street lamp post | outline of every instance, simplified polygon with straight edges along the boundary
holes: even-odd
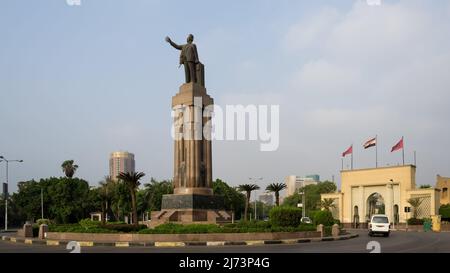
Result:
[[[257,207],[257,203],[256,200],[257,202],[256,191],[255,194],[255,198],[254,207],[255,205],[254,214],[255,214],[254,219],[257,220],[257,210],[256,205]],[[254,180],[258,181],[259,179],[259,181],[263,179],[262,177],[258,178],[254,178],[250,177],[249,179],[250,181]]]
[[[393,222],[393,230],[395,230],[395,224],[396,218],[395,211],[395,207],[394,202],[395,204],[394,193],[394,183],[393,179],[390,179],[390,183],[392,191],[392,206],[391,210],[392,208]]]
[[[43,202],[43,189],[41,186],[41,219],[44,219],[44,215]]]
[[[306,192],[304,188],[300,191],[299,190],[299,194],[303,195],[302,196],[302,201],[301,205],[302,209],[302,217],[305,217],[306,215],[306,207],[305,200],[306,202],[305,192]]]
[[[0,161],[5,161],[6,163],[6,190],[4,194],[5,198],[5,229],[3,230],[7,231],[8,225],[8,186],[9,182],[8,181],[9,177],[8,171],[9,173],[9,162],[23,162],[23,160],[9,160],[4,157],[5,156],[0,156]]]

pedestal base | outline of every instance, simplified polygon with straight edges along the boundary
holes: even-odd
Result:
[[[224,201],[221,196],[211,195],[187,194],[170,194],[166,195],[163,195],[161,207],[162,210],[167,209],[202,209],[223,210],[224,206]]]
[[[188,194],[172,194],[170,195],[164,195],[162,201],[161,211],[155,211],[151,213],[150,227],[154,227],[161,224],[170,222],[184,224],[200,223],[207,224],[215,224],[228,223],[232,221],[232,216],[230,212],[224,210],[224,199],[220,196],[215,196]]]

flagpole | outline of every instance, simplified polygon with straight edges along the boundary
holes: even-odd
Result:
[[[418,167],[417,166],[416,161],[416,151],[414,151],[414,166]]]
[[[341,157],[341,170],[344,170],[344,160],[343,159],[345,158]]]
[[[376,140],[375,144],[376,150],[376,168],[378,168],[378,159],[377,152],[378,148],[377,150],[378,144],[378,138],[376,134]]]
[[[352,147],[351,160],[351,170],[353,170],[353,145],[352,143]]]
[[[402,155],[403,165],[405,165],[404,154],[404,149],[405,143],[404,142],[404,138],[402,135],[402,145],[403,143],[402,148]]]

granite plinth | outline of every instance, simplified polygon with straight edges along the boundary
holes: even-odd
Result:
[[[224,209],[224,200],[222,196],[212,195],[183,194],[172,194],[168,195],[163,195],[161,208],[162,210],[181,209],[188,209],[222,210]]]

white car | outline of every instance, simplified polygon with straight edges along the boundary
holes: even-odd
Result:
[[[378,215],[373,215],[369,224],[369,233],[368,231],[369,236],[373,236],[375,234],[381,234],[385,236],[386,237],[388,237],[390,233],[390,224],[389,219],[386,215],[382,215],[380,214]]]
[[[302,217],[301,219],[301,223],[308,224],[312,224],[312,220],[308,217]]]

